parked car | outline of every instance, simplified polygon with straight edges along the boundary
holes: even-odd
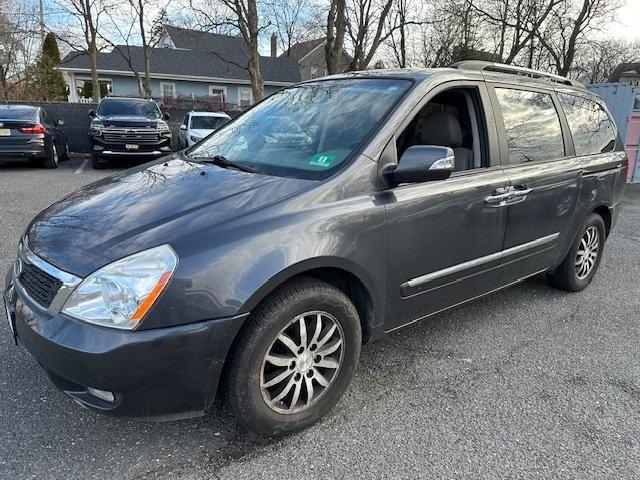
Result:
[[[207,136],[228,123],[232,119],[226,113],[221,112],[190,111],[186,115],[180,127],[178,142],[179,148],[182,149],[190,147],[197,143]]]
[[[60,120],[43,108],[28,105],[10,104],[0,105],[0,159],[23,159],[46,168],[57,168],[60,160],[68,159],[69,150],[66,136],[62,128],[64,122]]]
[[[154,100],[150,99],[115,97],[105,97],[100,102],[95,112],[92,109],[89,113],[91,120],[89,132],[89,140],[91,148],[93,167],[97,169],[105,168],[110,160],[121,159],[139,159],[150,160],[171,153],[171,132],[166,122],[169,118],[168,113],[163,114]]]
[[[6,306],[14,335],[41,364],[57,386],[82,405],[107,414],[168,420],[201,415],[212,405],[219,383],[240,423],[266,436],[290,433],[309,426],[332,410],[354,375],[362,343],[543,272],[560,289],[577,292],[587,287],[598,270],[606,240],[618,218],[628,164],[614,124],[602,101],[574,81],[529,70],[474,61],[446,69],[359,72],[308,81],[275,93],[193,148],[156,163],[89,185],[54,204],[34,218],[20,242],[18,259],[7,277]],[[286,116],[312,140],[291,148],[290,139],[265,119]]]

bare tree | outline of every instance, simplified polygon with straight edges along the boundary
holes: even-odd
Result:
[[[577,52],[572,71],[572,75],[584,82],[589,83],[598,83],[606,81],[615,67],[622,63],[632,62],[636,62],[640,61],[640,46],[638,42],[632,43],[614,39],[607,39],[603,40],[591,41]]]
[[[8,99],[18,95],[18,90],[27,79],[28,73],[28,68],[35,59],[37,48],[39,41],[38,28],[39,28],[34,6],[25,2],[6,0],[0,0],[0,98]]]
[[[112,46],[113,50],[121,55],[136,78],[140,96],[146,98],[152,97],[151,78],[151,61],[153,50],[157,46],[161,36],[163,26],[167,17],[167,1],[161,6],[157,0],[127,0],[121,7],[126,7],[127,16],[131,20],[127,23],[123,22],[122,8],[110,15],[110,29],[106,29],[101,35],[105,42]],[[137,60],[139,51],[142,51],[142,70]],[[152,14],[160,8],[156,15]],[[117,41],[112,40],[114,37]]]
[[[92,86],[92,99],[97,102],[100,98],[100,90],[97,69],[97,59],[100,48],[99,42],[100,38],[99,33],[104,16],[111,10],[115,3],[111,0],[55,0],[68,17],[60,22],[71,27],[60,28],[57,34],[57,38],[68,45],[74,50],[87,52],[90,59],[91,80]],[[80,30],[80,39],[73,33],[76,28]]]
[[[326,34],[325,55],[328,74],[334,74],[339,72],[342,59],[342,55],[347,25],[346,14],[346,0],[331,0],[327,17],[326,30]]]
[[[315,6],[310,0],[270,0],[266,3],[265,10],[265,16],[275,30],[280,46],[284,52],[289,52],[292,45],[308,37],[307,19],[312,15],[312,11]]]
[[[478,51],[482,46],[480,40],[482,36],[479,32],[479,20],[477,12],[467,0],[446,0],[441,2],[437,1],[433,3],[429,16],[438,20],[423,24],[421,31],[419,48],[421,52],[419,64],[426,67],[440,67],[449,65],[453,62],[467,57],[468,52]]]
[[[549,55],[551,64],[559,75],[565,76],[570,73],[578,50],[587,43],[586,33],[596,28],[595,22],[603,20],[612,14],[620,5],[618,1],[604,0],[562,0],[550,15],[544,31],[537,31],[536,35],[541,45]]]
[[[407,56],[407,38],[408,34],[407,27],[409,15],[411,14],[410,9],[409,0],[396,0],[393,14],[390,18],[388,28],[392,32],[389,36],[389,43],[399,68],[406,68],[408,63]],[[393,32],[394,28],[397,32],[397,39]]]
[[[385,29],[386,21],[394,4],[394,0],[353,0],[349,0],[347,8],[347,32],[352,44],[353,55],[348,70],[355,70],[366,69],[372,60],[381,43],[389,37],[397,28],[397,23]]]
[[[259,39],[261,31],[265,28],[259,24],[259,16],[257,0],[219,0],[226,6],[230,13],[227,18],[226,22],[234,26],[240,33],[247,49],[248,57],[248,68],[251,80],[251,85],[254,101],[261,101],[264,95],[264,83],[260,65],[259,44]]]
[[[421,34],[426,26],[433,25],[441,21],[426,14],[430,6],[428,3],[421,0],[395,0],[390,13],[387,18],[386,34],[386,39],[382,42],[390,49],[395,61],[396,65],[401,68],[405,68],[410,66],[415,63],[415,49],[420,43],[416,40],[420,38]],[[417,64],[423,64],[419,60]]]
[[[509,64],[514,62],[520,53],[528,49],[528,59],[527,66],[532,67],[535,50],[535,37],[540,28],[554,10],[563,0],[467,0],[470,6],[486,24],[491,32],[490,38],[497,39],[494,51],[504,62]]]

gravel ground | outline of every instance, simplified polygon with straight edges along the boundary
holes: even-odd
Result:
[[[241,431],[224,406],[217,404],[206,418],[163,424],[144,423],[107,417],[83,410],[55,389],[37,363],[22,347],[13,347],[3,313],[0,321],[0,478],[179,478],[183,479],[338,478],[637,478],[640,474],[640,325],[640,188],[629,187],[621,220],[608,242],[599,273],[590,288],[576,295],[551,289],[542,278],[536,278],[396,332],[365,347],[354,382],[334,411],[323,422],[304,432],[278,441],[257,439]],[[0,165],[0,267],[4,272],[13,261],[18,239],[31,217],[64,194],[110,173],[93,171],[84,159],[76,157],[52,172],[15,165]]]

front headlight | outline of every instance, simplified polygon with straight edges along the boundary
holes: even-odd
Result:
[[[168,131],[170,130],[168,125],[165,121],[161,120],[160,119],[157,123],[157,129],[163,131]]]
[[[202,140],[202,138],[200,137],[195,136],[191,135],[190,138],[192,142],[196,143]]]
[[[96,130],[100,130],[104,129],[104,125],[102,121],[99,119],[93,119],[90,124],[90,129]]]
[[[171,246],[163,245],[124,258],[108,265],[91,274],[78,285],[64,305],[62,312],[77,319],[91,323],[109,327],[130,330],[135,328],[165,288],[177,266],[178,259]]]

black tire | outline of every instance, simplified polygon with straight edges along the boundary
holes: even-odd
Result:
[[[260,435],[271,436],[286,435],[306,428],[318,421],[333,408],[350,383],[356,368],[361,348],[362,335],[359,317],[354,306],[344,293],[332,286],[315,278],[305,277],[285,284],[268,297],[255,311],[248,320],[230,353],[223,384],[227,400],[236,417],[245,428]],[[342,337],[339,366],[332,375],[330,382],[308,406],[302,405],[303,410],[296,413],[279,413],[269,406],[261,386],[263,371],[267,364],[265,355],[272,352],[277,338],[288,326],[298,324],[291,321],[308,312],[312,312],[311,321],[318,312],[328,313],[334,325],[338,324],[340,328],[334,328]],[[304,386],[305,393],[300,393],[300,403],[309,403],[309,388]],[[308,343],[309,351],[313,351],[313,338],[320,338],[310,331],[308,337],[313,337]],[[309,382],[317,381],[314,362]],[[299,376],[301,383],[307,382],[303,375],[295,373],[291,376]],[[292,365],[288,367],[281,367],[285,371],[296,368]],[[321,353],[320,348],[316,346],[316,353]],[[302,402],[302,394],[308,399]],[[323,337],[327,330],[321,330]]]
[[[65,161],[67,161],[69,158],[69,150],[68,143],[69,142],[65,141],[64,150],[61,154],[60,156],[60,160]]]
[[[50,151],[47,157],[45,157],[42,163],[42,166],[47,169],[53,169],[58,168],[59,161],[59,157],[57,147],[55,142],[52,142],[51,146]]]
[[[100,170],[98,169],[103,169],[107,168],[107,163],[101,159],[103,158],[96,154],[92,154],[92,165],[93,169]]]
[[[583,290],[590,284],[596,273],[602,258],[606,237],[606,228],[602,217],[595,213],[591,213],[577,235],[571,248],[562,263],[558,266],[554,272],[548,275],[550,284],[560,289],[573,292],[577,292]],[[577,264],[578,259],[578,251],[582,249],[581,245],[587,233],[591,228],[593,232],[597,232],[598,248],[591,268],[581,276],[578,272],[579,268]]]

